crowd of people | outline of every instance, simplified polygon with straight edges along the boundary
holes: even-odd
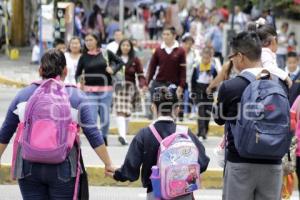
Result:
[[[110,23],[106,24],[98,5],[94,5],[92,13],[87,18],[80,2],[75,8],[76,22],[76,35],[66,45],[63,39],[55,39],[54,48],[46,52],[42,57],[39,72],[44,81],[32,84],[21,91],[13,101],[0,131],[0,157],[21,122],[24,122],[24,132],[33,133],[40,128],[41,124],[35,125],[30,122],[37,119],[25,113],[33,110],[25,111],[24,121],[24,102],[31,103],[42,86],[48,91],[45,83],[52,81],[58,88],[63,80],[75,116],[74,120],[83,130],[91,145],[105,165],[105,174],[118,181],[137,181],[141,173],[143,187],[147,188],[147,199],[156,199],[154,186],[150,179],[151,167],[159,163],[158,150],[163,147],[167,149],[167,144],[159,141],[170,137],[177,132],[176,121],[189,117],[197,122],[198,128],[195,136],[190,130],[186,133],[199,153],[197,164],[200,164],[199,173],[203,173],[210,163],[200,139],[207,140],[211,118],[219,125],[225,125],[222,146],[225,155],[223,200],[239,199],[272,200],[281,198],[283,170],[281,158],[287,154],[291,144],[292,132],[298,137],[299,99],[300,90],[299,82],[300,72],[295,33],[288,33],[288,23],[283,23],[277,31],[271,11],[266,9],[260,16],[252,4],[247,5],[243,11],[236,5],[233,20],[226,6],[208,10],[203,3],[197,7],[181,8],[176,0],[172,0],[168,7],[152,11],[147,7],[143,7],[142,12],[146,32],[150,39],[162,40],[161,44],[155,47],[148,61],[144,61],[139,55],[143,48],[139,46],[139,41],[119,30],[118,20],[115,16]],[[19,181],[23,199],[30,199],[32,195],[55,199],[62,195],[70,199],[75,195],[77,183],[76,174],[76,155],[80,155],[79,144],[72,146],[65,162],[50,164],[41,160],[42,164],[26,160],[23,145],[32,145],[19,140],[16,147],[14,175]],[[112,109],[115,113],[121,146],[129,144],[126,137],[130,116],[142,106],[146,106],[153,121],[150,127],[145,127],[138,132],[131,143],[123,165],[118,169],[114,168],[107,152],[109,129]],[[224,27],[231,19],[236,24],[238,34],[229,42],[230,54],[227,59],[224,54]],[[299,137],[296,155],[296,172],[300,180],[300,139]],[[250,104],[250,120],[244,116],[251,100],[263,104]],[[193,199],[192,191],[173,199]],[[148,105],[141,105],[141,98],[148,93],[150,97]],[[98,116],[100,117],[100,129],[97,125]],[[192,118],[193,113],[197,113],[197,119]],[[217,98],[214,102],[214,94],[217,90]],[[61,173],[69,177],[60,178]],[[68,190],[58,190],[65,186]],[[62,95],[60,90],[55,95]],[[53,174],[56,169],[58,176]]]

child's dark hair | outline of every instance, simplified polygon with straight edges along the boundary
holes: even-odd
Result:
[[[296,52],[289,52],[287,55],[288,59],[290,57],[298,58],[298,56]]]
[[[57,76],[61,76],[65,67],[66,67],[66,60],[63,52],[59,50],[54,49],[50,49],[42,56],[41,61],[41,76],[44,78],[54,78]]]
[[[64,40],[60,38],[56,38],[54,42],[54,47],[55,49],[58,45],[62,44],[65,44],[65,41]]]
[[[260,39],[263,47],[266,47],[270,45],[273,38],[273,37],[277,37],[277,33],[274,27],[270,25],[266,24],[260,25],[262,24],[258,24],[255,22],[249,22],[248,25],[248,31],[251,31],[256,32]]]
[[[128,65],[132,65],[131,64],[135,56],[135,53],[132,41],[129,39],[125,39],[121,40],[121,41],[119,45],[119,47],[116,53],[116,55],[120,57],[122,56],[122,52],[121,47],[124,42],[128,42],[130,46],[130,50],[128,54],[129,59],[128,61]]]
[[[152,101],[155,105],[159,114],[160,114],[163,116],[170,116],[174,107],[178,106],[177,103],[178,101],[176,93],[176,86],[171,85],[168,87],[164,87],[166,86],[154,88],[154,92],[152,97]]]

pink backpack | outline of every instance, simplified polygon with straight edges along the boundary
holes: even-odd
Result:
[[[151,179],[153,188],[154,196],[157,198],[169,199],[173,199],[180,196],[191,193],[196,190],[200,188],[200,166],[198,162],[198,157],[199,153],[197,147],[191,139],[188,134],[188,127],[180,126],[176,125],[176,132],[163,139],[152,124],[150,128],[155,137],[160,143],[160,147],[158,155],[157,165],[152,167],[152,172]]]
[[[18,126],[16,136],[13,145],[13,153],[11,173],[13,179],[15,179],[14,172],[18,148],[21,146],[22,158],[33,162],[49,164],[58,164],[63,162],[67,157],[70,151],[73,147],[76,141],[79,146],[80,145],[78,124],[72,121],[71,112],[71,106],[68,94],[67,94],[64,83],[58,79],[48,79],[44,81],[34,82],[34,84],[38,84],[39,86],[34,92],[26,104],[24,121],[21,121]],[[80,171],[80,147],[78,146],[77,171],[73,200],[77,199]]]
[[[66,92],[63,82],[53,79],[48,79],[41,84],[35,91],[28,101],[25,110],[24,129],[21,142],[23,159],[40,163],[57,164],[62,162],[65,160],[74,144],[77,132],[77,124],[72,122],[71,113],[71,107],[68,95]]]

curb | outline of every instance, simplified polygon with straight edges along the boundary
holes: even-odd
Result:
[[[89,185],[94,186],[110,186],[131,187],[142,187],[141,180],[139,179],[138,181],[132,182],[128,182],[120,183],[122,182],[117,182],[109,178],[104,176],[104,167],[98,166],[86,166],[87,171],[88,175]],[[222,184],[223,170],[221,169],[215,169],[211,168],[213,169],[209,169],[201,175],[201,187],[204,189],[220,189],[222,188]],[[2,164],[0,168],[0,184],[17,184],[17,181],[12,180],[10,176],[10,165],[8,164]]]
[[[7,86],[11,86],[19,88],[21,88],[26,86],[29,85],[23,82],[12,80],[7,78],[0,75],[0,84],[7,85]]]
[[[135,121],[129,122],[129,129],[128,134],[130,135],[134,135],[141,129],[148,126],[152,121],[148,120],[142,120],[138,121],[134,120]],[[217,136],[222,137],[224,134],[224,126],[220,126],[212,124],[212,125],[209,126],[209,131],[208,136]],[[197,123],[195,122],[180,122],[176,124],[188,126],[195,135],[198,132],[197,127]],[[113,127],[109,129],[109,133],[115,135],[119,134],[118,133],[118,129],[114,127]]]

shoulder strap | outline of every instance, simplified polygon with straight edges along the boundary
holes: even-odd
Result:
[[[176,125],[176,133],[181,133],[188,134],[188,127],[186,126],[180,125]]]
[[[154,126],[154,124],[151,124],[149,127],[151,131],[159,143],[163,142],[162,141],[162,139],[160,135],[157,131]]]

